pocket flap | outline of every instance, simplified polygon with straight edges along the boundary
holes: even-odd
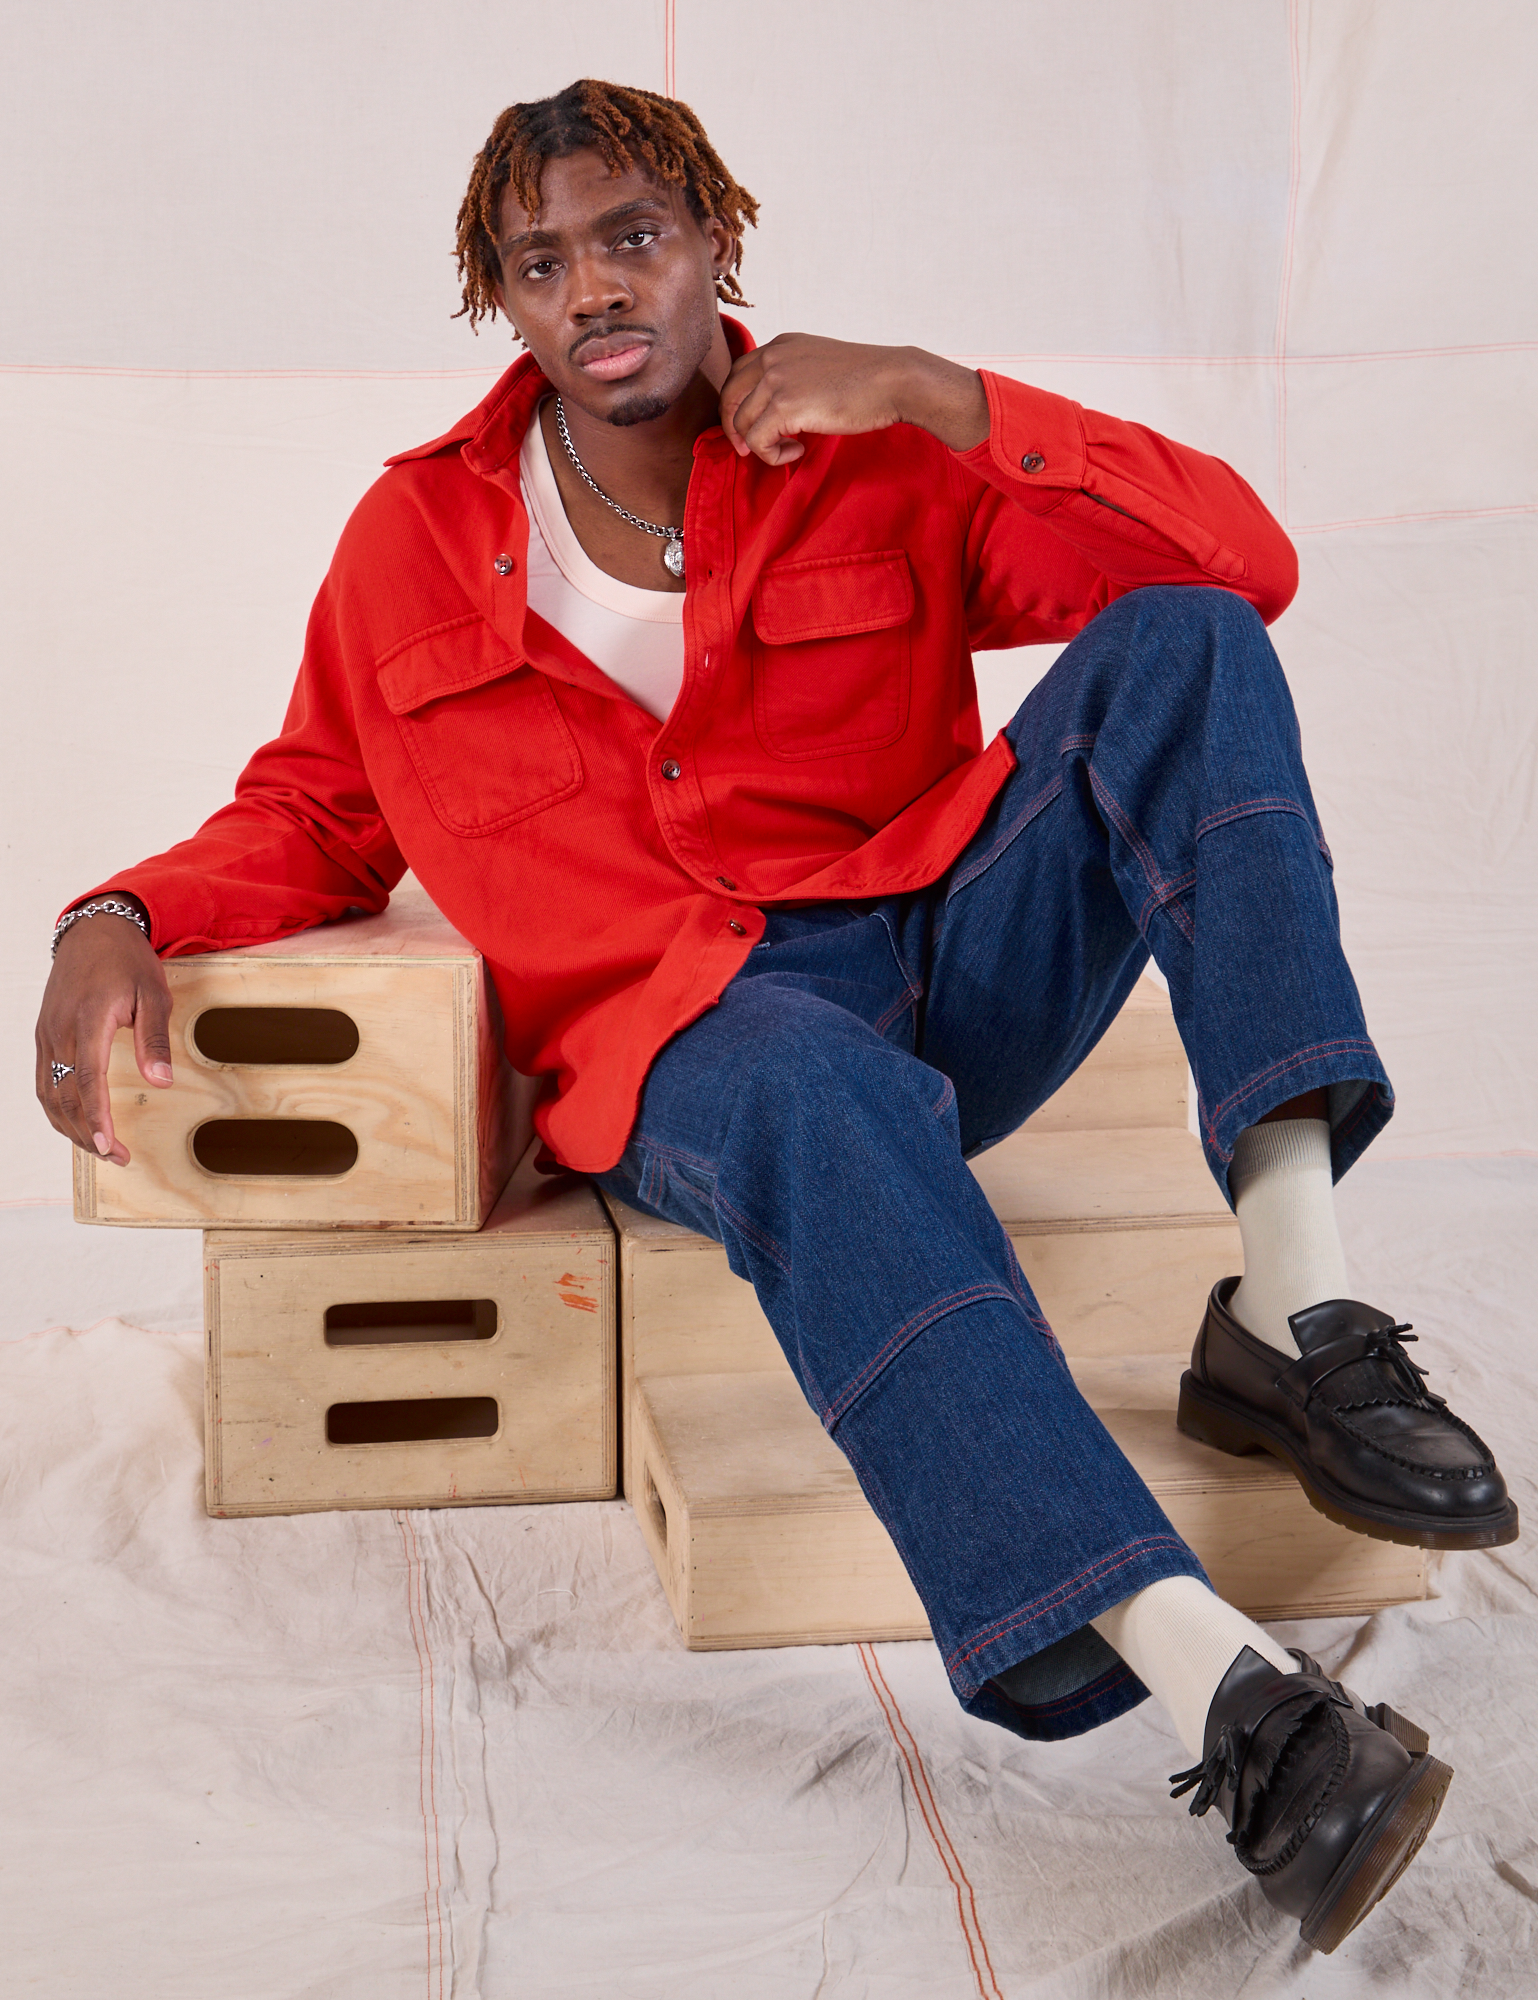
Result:
[[[524,656],[511,646],[480,616],[472,614],[417,633],[377,661],[378,682],[384,702],[397,717],[436,699],[475,687],[525,666]]]
[[[770,566],[763,572],[753,596],[753,620],[760,639],[771,644],[786,644],[845,636],[900,625],[913,616],[914,592],[907,556],[900,550],[857,553]]]

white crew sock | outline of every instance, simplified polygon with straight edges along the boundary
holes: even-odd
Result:
[[[1300,1352],[1287,1322],[1290,1315],[1331,1299],[1348,1297],[1346,1266],[1334,1210],[1329,1125],[1322,1119],[1288,1119],[1254,1125],[1239,1133],[1229,1175],[1243,1245],[1244,1275],[1229,1304],[1229,1311],[1253,1336],[1294,1357]]]
[[[1297,1672],[1297,1662],[1262,1629],[1192,1576],[1177,1576],[1157,1581],[1091,1620],[1093,1627],[1131,1668],[1165,1710],[1187,1750],[1198,1760],[1203,1756],[1205,1725],[1213,1696],[1238,1655],[1247,1645],[1282,1672]]]

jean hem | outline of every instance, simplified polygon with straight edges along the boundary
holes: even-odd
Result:
[[[1151,1584],[1167,1577],[1186,1575],[1208,1582],[1196,1554],[1172,1532],[1145,1535],[1111,1549],[1046,1593],[1018,1607],[952,1649],[944,1662],[958,1700],[967,1711],[1002,1723],[1018,1734],[1045,1739],[1082,1732],[1144,1698],[1140,1682],[1124,1688],[1113,1675],[1102,1675],[1082,1689],[1040,1707],[1014,1704],[988,1686],[992,1678],[1083,1628],[1097,1616]]]
[[[1272,1063],[1245,1080],[1216,1107],[1200,1105],[1200,1135],[1212,1174],[1232,1205],[1228,1174],[1238,1136],[1281,1104],[1318,1088],[1351,1083],[1364,1086],[1341,1121],[1331,1127],[1332,1178],[1338,1182],[1392,1117],[1395,1101],[1392,1087],[1373,1043],[1363,1036],[1310,1045]]]

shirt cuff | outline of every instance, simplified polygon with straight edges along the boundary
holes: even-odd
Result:
[[[1087,464],[1087,450],[1079,405],[1074,401],[987,370],[978,370],[990,409],[990,432],[980,444],[955,456],[963,463],[1035,513],[1048,513],[1070,493],[1082,490]]]

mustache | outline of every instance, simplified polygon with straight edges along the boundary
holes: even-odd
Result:
[[[582,348],[593,342],[624,334],[645,335],[655,340],[659,338],[658,330],[643,324],[617,322],[589,328],[575,341],[569,351],[568,359],[575,361]]]

